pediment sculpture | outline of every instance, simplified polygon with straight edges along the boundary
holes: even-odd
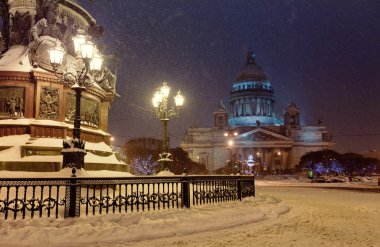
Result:
[[[258,141],[256,142],[265,141],[283,141],[283,139],[279,138],[269,134],[262,132],[257,132],[247,136],[249,137],[245,140],[254,141]]]

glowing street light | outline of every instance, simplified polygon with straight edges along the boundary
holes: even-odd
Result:
[[[86,86],[92,86],[93,81],[89,79],[88,73],[91,71],[100,71],[102,63],[100,56],[94,57],[94,52],[96,49],[94,44],[86,40],[85,35],[77,35],[72,39],[74,43],[74,48],[78,59],[82,59],[85,65],[84,69],[78,69],[78,71],[75,75],[73,72],[62,69],[62,75],[59,75],[57,72],[63,61],[65,50],[57,45],[49,50],[50,60],[54,72],[61,82],[67,86],[72,85],[71,87],[75,92],[75,96],[76,100],[75,105],[75,113],[73,133],[73,139],[66,143],[62,152],[63,156],[63,168],[67,166],[75,166],[78,170],[84,167],[84,157],[86,153],[84,150],[84,141],[80,139],[80,134],[81,116],[80,112],[81,98],[81,93],[86,90]],[[74,81],[74,86],[72,81],[68,81],[64,75],[69,75]]]
[[[163,151],[160,155],[159,161],[162,165],[162,170],[168,170],[168,163],[172,162],[171,155],[169,152],[169,147],[168,142],[167,131],[168,121],[174,117],[178,117],[180,110],[184,103],[184,98],[179,90],[177,94],[174,98],[175,108],[173,106],[169,107],[169,97],[171,88],[166,84],[168,83],[164,81],[162,86],[155,92],[152,98],[152,103],[155,109],[156,113],[156,117],[162,122],[163,128]]]

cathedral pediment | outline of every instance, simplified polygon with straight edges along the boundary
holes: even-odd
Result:
[[[237,140],[241,141],[252,142],[278,141],[292,141],[291,139],[285,136],[283,136],[273,132],[259,128],[242,134],[237,137]]]

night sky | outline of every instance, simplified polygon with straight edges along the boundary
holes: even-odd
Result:
[[[152,93],[165,79],[173,90],[173,94],[180,88],[186,98],[181,116],[169,122],[171,147],[178,146],[187,128],[193,126],[213,126],[213,113],[221,99],[227,107],[229,93],[237,72],[244,66],[246,54],[250,47],[255,51],[257,63],[264,69],[275,91],[276,99],[275,112],[281,116],[291,97],[301,111],[302,125],[315,125],[318,119],[323,118],[336,143],[336,150],[342,152],[359,152],[380,148],[380,1],[374,0],[321,0],[288,1],[272,0],[159,0],[80,0],[81,5],[106,29],[104,39],[108,54],[119,53],[119,60],[117,90],[121,97],[115,99],[110,111],[109,131],[115,138],[115,145],[119,146],[133,137],[152,137],[161,138],[161,123],[156,119],[151,102]]]

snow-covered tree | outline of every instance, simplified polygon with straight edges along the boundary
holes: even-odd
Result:
[[[159,163],[155,160],[154,160],[152,155],[150,155],[147,157],[139,156],[134,158],[130,165],[131,169],[131,172],[136,175],[153,175],[157,173],[159,168]]]

